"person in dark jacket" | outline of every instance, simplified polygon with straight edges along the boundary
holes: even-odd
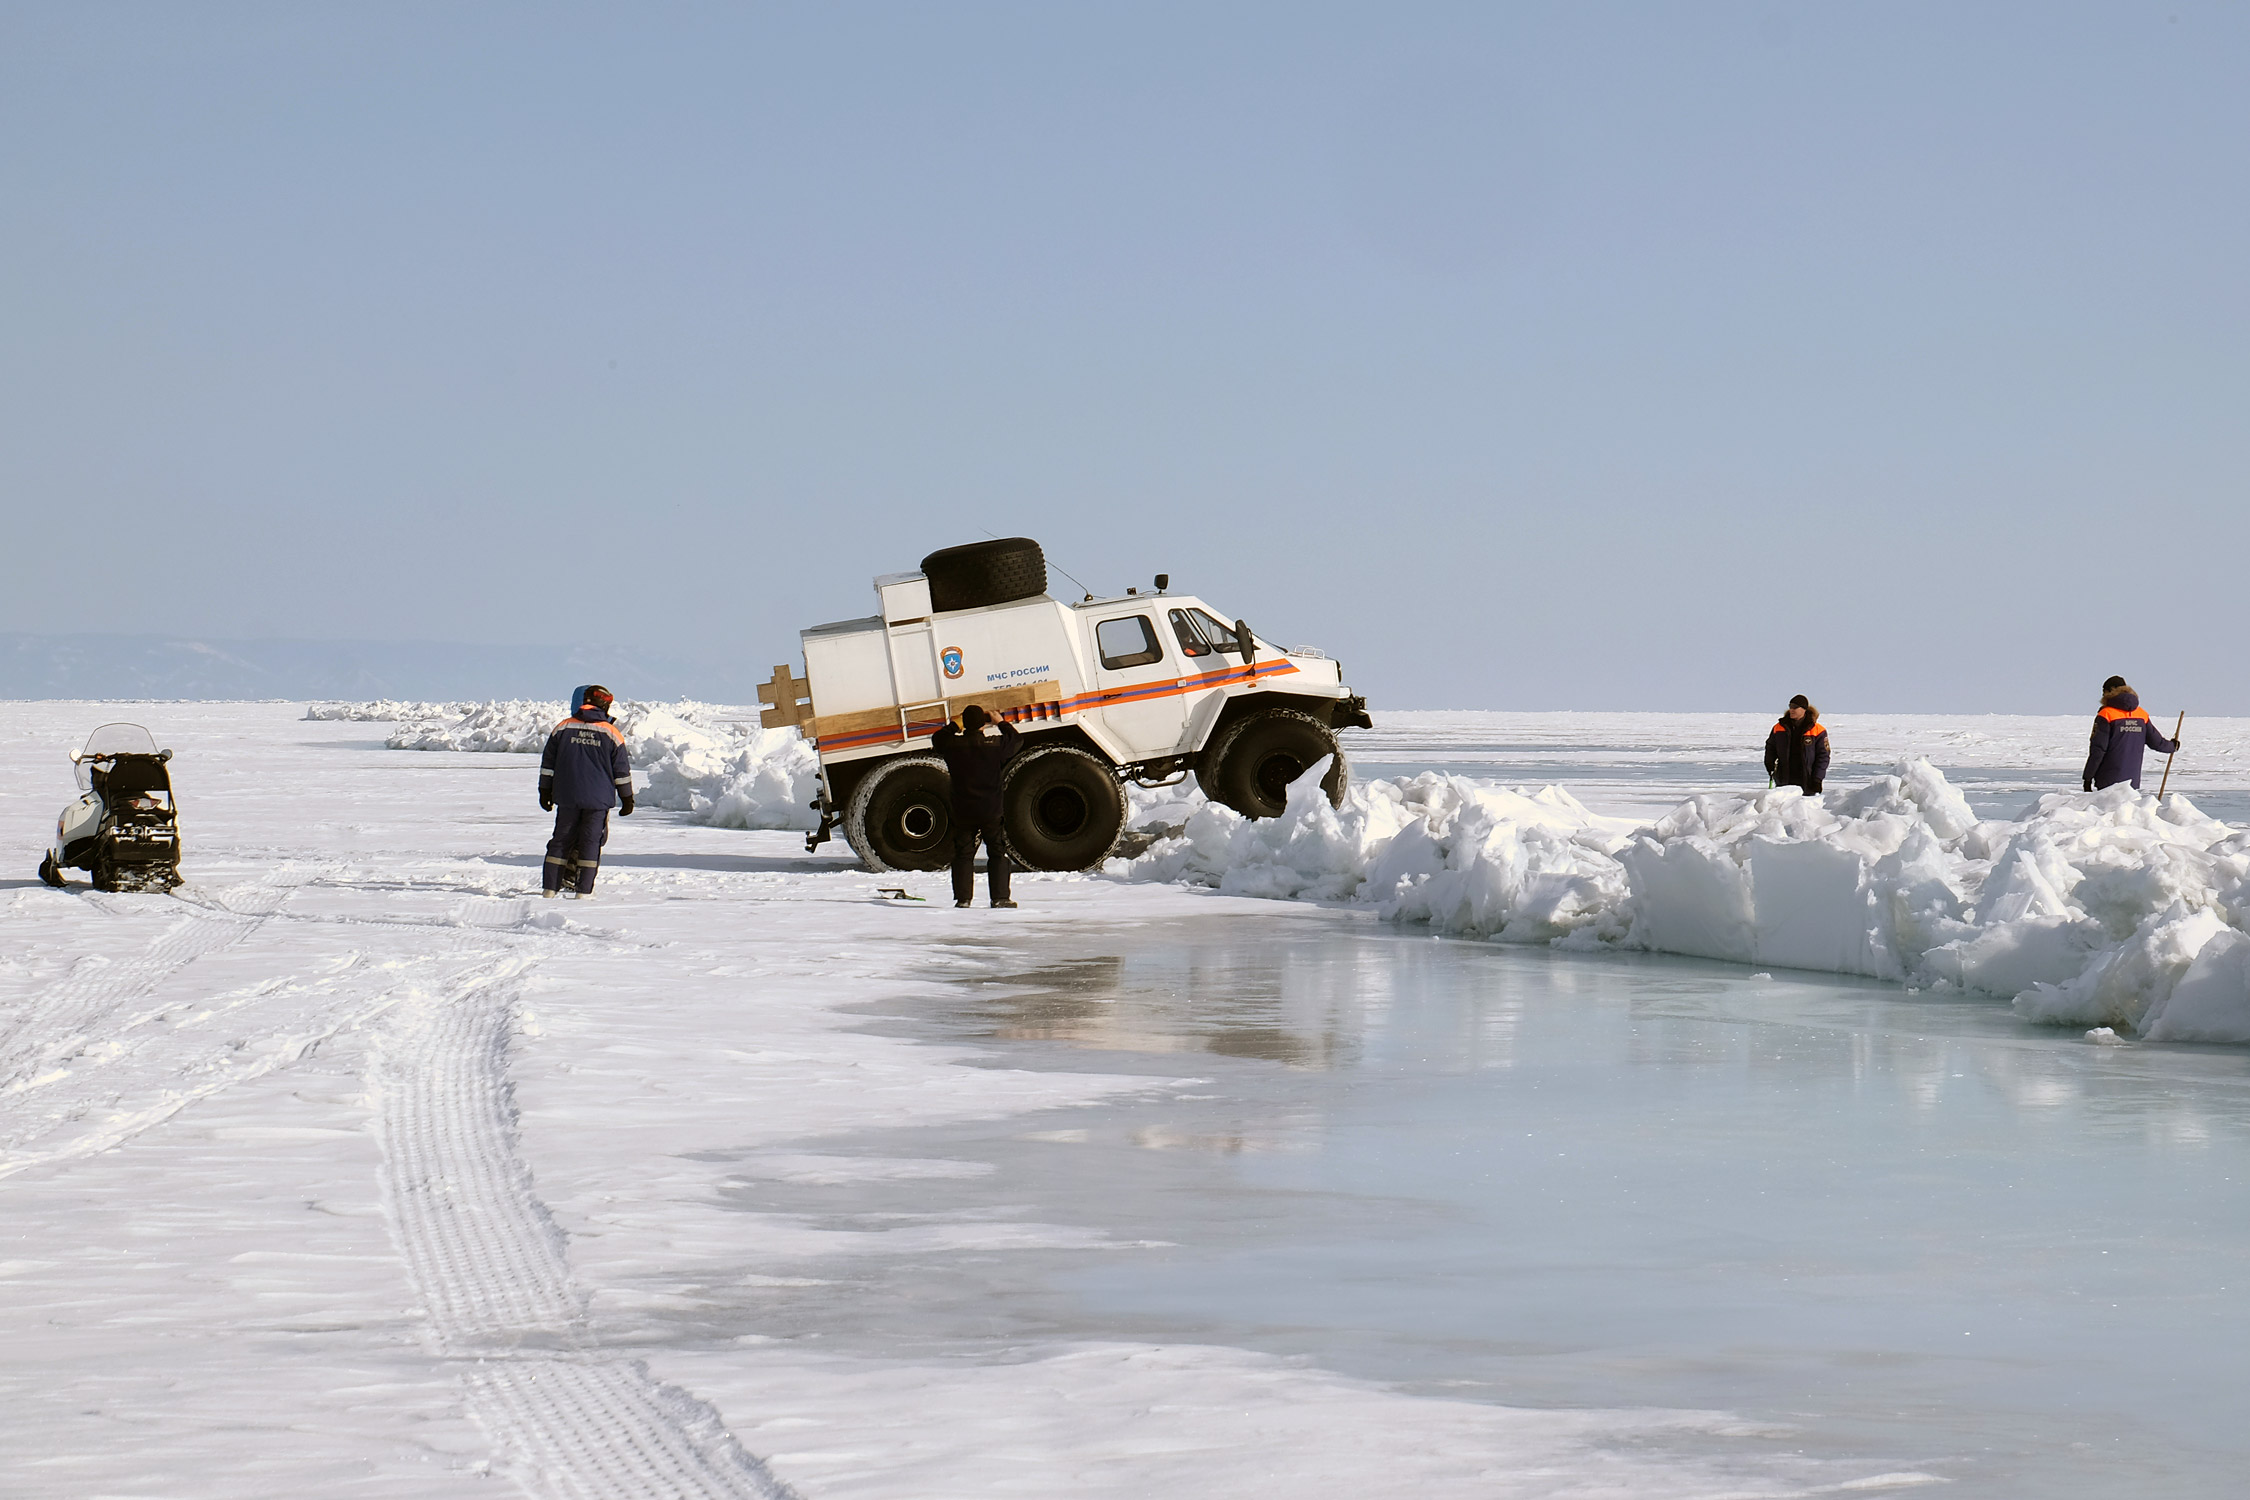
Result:
[[[986,849],[991,906],[1011,909],[1018,904],[1010,898],[1010,867],[1005,851],[1002,817],[1001,788],[1005,768],[1018,748],[1019,734],[1012,724],[993,720],[982,706],[971,703],[961,711],[958,722],[949,722],[932,736],[932,746],[947,764],[950,780],[953,842],[952,881],[956,908],[972,906],[975,850],[980,837]]]
[[[1784,715],[1769,732],[1763,760],[1771,782],[1776,786],[1798,786],[1809,796],[1820,795],[1830,760],[1830,745],[1826,728],[1819,721],[1819,712],[1803,694],[1793,696]]]
[[[2089,755],[2082,774],[2083,789],[2090,792],[2126,781],[2139,790],[2145,748],[2169,755],[2177,752],[2180,741],[2166,738],[2155,728],[2134,691],[2122,676],[2111,676],[2103,685],[2102,703],[2092,727]]]
[[[555,812],[554,832],[548,843],[543,871],[543,894],[550,898],[560,895],[566,872],[575,869],[574,896],[584,898],[592,895],[612,806],[630,817],[634,804],[629,752],[622,735],[608,715],[614,697],[604,686],[586,685],[573,692],[571,715],[553,728],[542,753],[539,798],[542,809]]]

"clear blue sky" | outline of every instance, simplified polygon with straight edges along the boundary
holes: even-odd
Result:
[[[1831,710],[2083,711],[2108,672],[2132,675],[2158,709],[2250,713],[2245,616],[2250,504],[2250,7],[2206,5],[524,5],[100,4],[0,4],[0,496],[12,558],[0,629],[489,641],[600,640],[784,659],[800,626],[865,610],[869,576],[986,532],[1031,534],[1097,588],[1171,575],[1278,638],[1324,645],[1380,706],[1764,708],[1801,689]]]

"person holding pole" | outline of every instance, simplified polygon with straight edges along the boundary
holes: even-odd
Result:
[[[2112,676],[2103,683],[2102,705],[2093,723],[2089,753],[2082,776],[2084,790],[2090,792],[2128,781],[2137,791],[2140,787],[2144,750],[2150,748],[2169,755],[2178,752],[2180,741],[2163,736],[2154,726],[2136,693],[2122,676]]]

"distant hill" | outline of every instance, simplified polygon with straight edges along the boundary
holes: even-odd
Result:
[[[0,698],[171,699],[560,698],[579,682],[601,681],[622,695],[644,699],[688,698],[747,704],[772,667],[734,659],[568,646],[512,646],[463,643],[214,639],[83,634],[0,633]]]

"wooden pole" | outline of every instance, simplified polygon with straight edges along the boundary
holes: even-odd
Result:
[[[2167,762],[2164,774],[2160,784],[2159,797],[2161,801],[2168,783],[2169,774],[2172,764],[2173,756],[2177,754],[2176,750],[2167,756]],[[2174,738],[2176,744],[2181,727],[2184,725],[2184,711],[2181,711],[2176,722]]]

